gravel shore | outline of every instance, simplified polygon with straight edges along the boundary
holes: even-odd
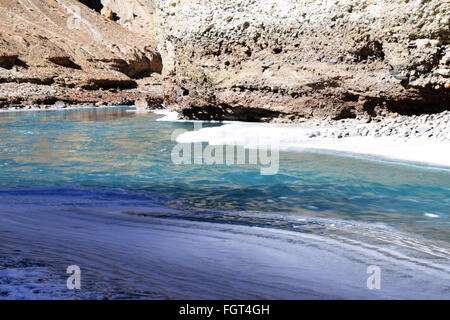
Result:
[[[316,138],[320,137],[341,139],[347,137],[364,137],[368,136],[373,137],[417,138],[423,138],[436,139],[442,141],[450,141],[450,111],[446,111],[436,114],[429,114],[406,116],[394,115],[382,118],[370,119],[372,118],[361,119],[323,120],[306,120],[298,125],[310,131],[306,133],[308,138]]]
[[[155,101],[162,101],[161,94],[162,96],[160,78],[155,77],[140,81],[140,88],[136,89],[116,89],[114,88],[106,90],[101,89],[97,90],[86,90],[79,88],[70,88],[51,85],[46,85],[27,83],[0,83],[0,110],[24,110],[47,109],[64,109],[72,107],[91,106],[104,106],[133,105],[139,101],[146,101],[150,98]]]
[[[205,128],[184,133],[177,137],[177,142],[186,143],[207,142],[212,145],[238,145],[250,148],[271,146],[272,150],[297,151],[323,151],[341,154],[359,155],[365,157],[392,160],[403,163],[416,163],[448,168],[450,164],[450,112],[446,111],[438,114],[415,116],[394,116],[371,119],[316,120],[307,120],[297,124],[275,123],[230,122],[218,127]]]

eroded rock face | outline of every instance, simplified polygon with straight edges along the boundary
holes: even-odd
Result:
[[[118,23],[135,32],[141,32],[153,37],[155,36],[154,6],[152,0],[101,0],[102,4],[114,12],[115,19]]]
[[[254,121],[278,118],[294,121],[304,117],[331,117],[336,119],[381,114],[390,111],[406,114],[438,112],[449,108],[449,65],[450,57],[449,26],[450,2],[439,0],[406,0],[343,0],[339,1],[317,0],[195,0],[156,0],[158,15],[158,41],[164,64],[165,88],[165,104],[179,110],[185,118],[249,120]]]
[[[77,0],[52,0],[44,1],[36,0],[20,1],[0,0],[0,83],[14,82],[19,83],[52,84],[58,87],[73,88],[77,87],[92,90],[115,88],[132,88],[137,86],[137,80],[162,71],[161,59],[156,50],[156,44],[153,38],[145,33],[133,32],[97,12],[102,8],[100,1],[81,1],[93,7],[91,9]]]

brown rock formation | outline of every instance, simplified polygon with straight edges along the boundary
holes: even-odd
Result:
[[[239,0],[193,1],[187,0],[169,1],[157,0],[159,24],[158,38],[164,62],[164,74],[166,78],[165,101],[167,105],[180,111],[185,118],[206,119],[230,119],[256,121],[277,118],[292,121],[306,117],[331,117],[336,119],[381,114],[391,111],[406,114],[438,112],[450,108],[449,95],[449,61],[450,57],[449,26],[450,2],[437,0],[423,1],[384,0],[380,1],[337,1]]]
[[[165,105],[180,112],[184,118],[265,121],[276,119],[291,121],[312,117],[350,118],[394,112],[401,114],[414,114],[438,112],[450,108],[450,64],[449,19],[450,5],[449,1],[351,0],[342,1],[238,0],[155,0],[156,8],[151,0],[0,0],[0,85],[14,83],[51,86],[59,92],[51,97],[62,97],[58,90],[82,90],[70,97],[97,96],[93,91],[125,90],[144,105],[152,94],[160,101],[163,82]],[[163,81],[154,75],[163,72]],[[6,93],[0,100],[7,101]]]
[[[113,88],[126,89],[138,87],[139,79],[144,79],[162,71],[162,61],[156,50],[156,44],[153,38],[145,33],[134,32],[103,16],[76,0],[50,0],[46,1],[34,0],[20,1],[0,0],[0,83],[27,83],[48,85],[52,84],[56,91],[65,88],[79,88],[89,90],[109,89]],[[100,2],[91,1],[90,6]]]
[[[105,7],[101,9],[101,15],[105,17],[110,20],[115,20],[115,15],[113,11],[109,8],[107,7]]]

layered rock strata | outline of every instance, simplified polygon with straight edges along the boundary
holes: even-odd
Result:
[[[14,105],[18,102],[27,103],[29,95],[22,96],[17,102],[16,92],[7,92],[13,83],[27,84],[22,91],[31,92],[31,96],[36,96],[35,92],[47,92],[47,85],[57,92],[44,100],[53,100],[67,97],[68,101],[78,102],[91,101],[93,97],[105,95],[104,93],[93,93],[88,91],[127,90],[131,100],[142,93],[145,87],[137,89],[142,80],[147,84],[153,82],[152,77],[162,71],[162,60],[156,49],[156,43],[150,33],[133,31],[102,15],[96,10],[100,8],[101,1],[52,0],[20,0],[16,1],[0,0],[0,89],[5,94],[1,98],[5,106]],[[36,97],[30,104],[43,100]],[[109,95],[115,98],[118,94],[113,93]],[[151,20],[152,16],[149,12],[147,19]],[[31,85],[37,86],[31,89]]]
[[[276,119],[290,121],[313,117],[338,119],[381,115],[393,112],[401,114],[415,114],[439,112],[449,109],[450,82],[449,1],[351,0],[332,1],[306,0],[195,0],[157,0],[158,42],[164,65],[166,105],[179,111],[183,118],[198,119],[265,121]]]

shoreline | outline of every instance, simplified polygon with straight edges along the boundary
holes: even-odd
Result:
[[[361,157],[366,160],[387,161],[399,164],[429,166],[441,169],[450,169],[450,111],[445,111],[438,114],[415,116],[404,116],[379,118],[369,122],[365,119],[322,120],[316,119],[306,120],[299,123],[275,123],[255,122],[191,120],[179,119],[176,111],[165,109],[136,110],[136,112],[150,112],[163,116],[156,121],[201,123],[206,122],[223,123],[221,127],[203,128],[197,131],[186,132],[177,138],[177,143],[187,143],[206,142],[212,145],[224,145],[229,144],[242,146],[246,148],[266,148],[271,144],[276,144],[279,151],[294,152],[315,152],[332,153],[342,156]],[[26,109],[6,108],[0,109],[0,113],[78,110],[92,110],[114,108],[129,108],[134,110],[135,105],[105,105],[101,106],[91,105],[62,105],[48,108],[32,108]],[[447,132],[440,132],[440,138],[426,137],[432,132],[441,128],[433,124],[433,120],[427,121],[429,117],[441,119]],[[384,135],[382,130],[396,123],[400,125],[404,130],[390,135]],[[405,136],[405,130],[414,131],[414,127],[419,128],[419,132]],[[424,126],[431,127],[428,131],[420,132]]]
[[[335,152],[339,154],[358,156],[373,157],[379,160],[385,160],[405,162],[409,164],[418,164],[435,166],[445,168],[450,168],[450,113],[446,111],[442,113],[433,115],[424,115],[417,117],[405,117],[377,119],[378,122],[367,123],[366,119],[349,119],[337,121],[323,120],[311,120],[298,124],[229,122],[220,127],[206,128],[181,134],[176,141],[181,143],[207,142],[212,145],[224,145],[229,144],[242,146],[246,148],[262,148],[273,147],[281,151],[314,151]],[[432,120],[425,120],[431,116]]]
[[[100,106],[92,105],[71,105],[69,106],[57,107],[55,106],[47,108],[40,108],[18,109],[7,109],[9,108],[0,109],[0,113],[20,113],[33,112],[58,111],[62,111],[85,110],[90,110],[118,108],[130,108],[134,109],[136,107],[132,105],[104,105]]]
[[[135,89],[114,88],[90,90],[77,87],[73,88],[57,86],[58,85],[43,85],[27,83],[0,83],[0,111],[10,110],[17,111],[59,109],[65,109],[88,106],[97,107],[124,105],[129,106],[140,105],[157,108],[158,104],[162,103],[162,89],[157,77],[154,76],[145,80],[140,80],[140,87]]]

